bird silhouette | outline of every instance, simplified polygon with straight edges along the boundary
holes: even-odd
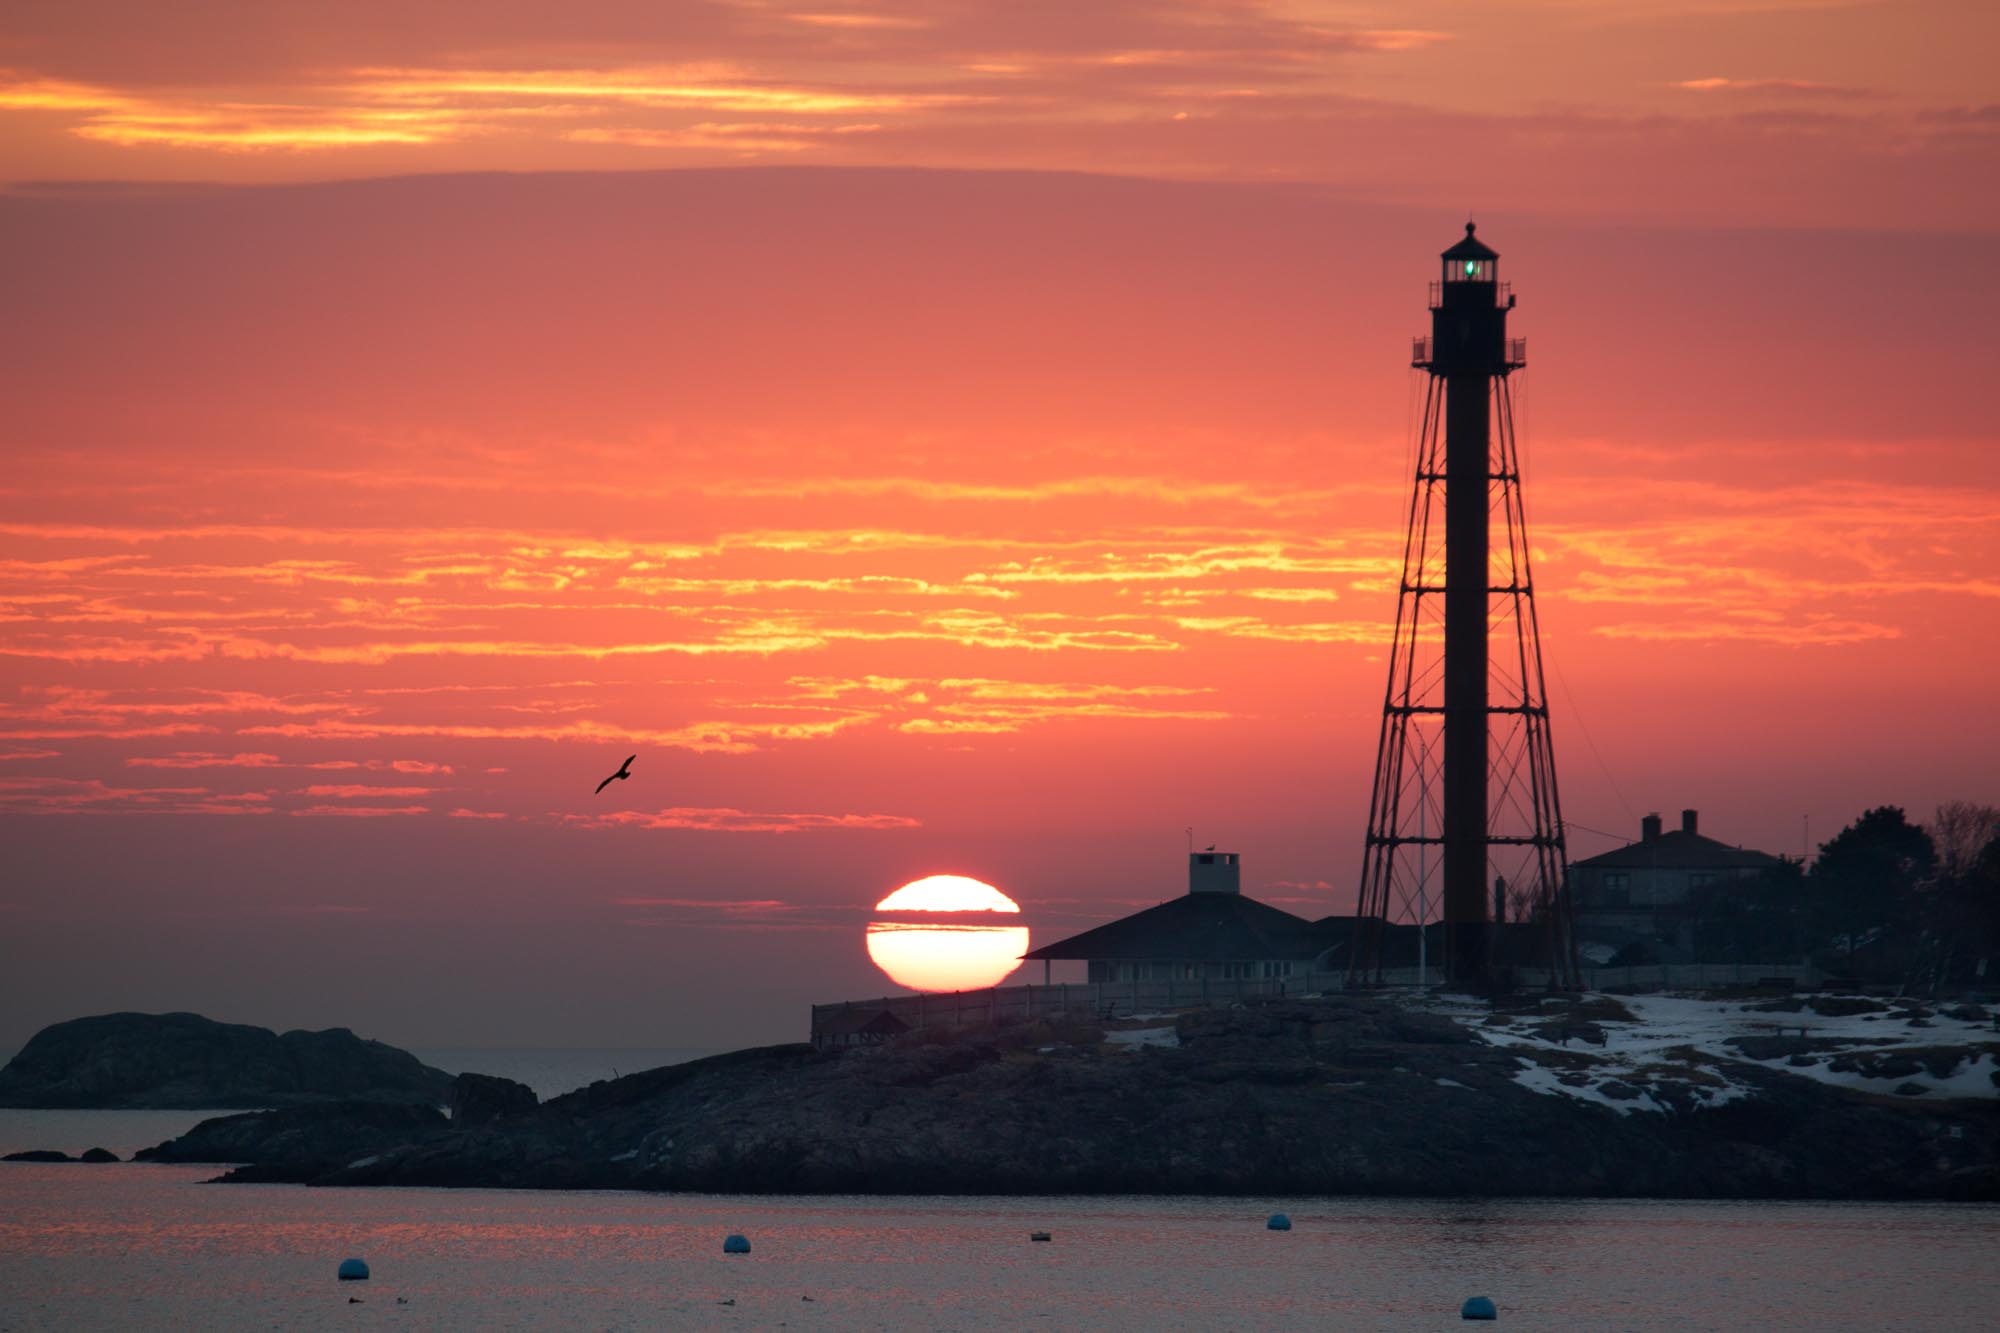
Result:
[[[624,780],[630,777],[630,765],[636,757],[636,753],[626,759],[619,770],[599,783],[594,794],[601,794],[605,787],[615,780]]]

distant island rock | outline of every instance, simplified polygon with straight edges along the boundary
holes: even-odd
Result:
[[[977,1030],[916,1032],[878,1046],[819,1051],[803,1044],[754,1049],[626,1076],[454,1131],[430,1124],[394,1144],[395,1126],[359,1121],[346,1139],[330,1107],[316,1123],[326,1142],[305,1156],[289,1144],[307,1111],[281,1111],[230,1133],[203,1150],[251,1164],[223,1180],[290,1180],[329,1185],[591,1188],[808,1193],[1054,1193],[1940,1199],[2000,1200],[2000,1105],[1991,1097],[1901,1099],[1837,1087],[1745,1061],[1719,1068],[1680,1056],[1607,1082],[1598,1050],[1617,1004],[1600,999],[1490,1017],[1529,1046],[1499,1044],[1500,1029],[1369,997],[1331,996],[1180,1013],[1111,1029],[1074,1019]],[[1950,1057],[1982,1069],[1994,1056],[1984,1047]]]
[[[193,1109],[216,1107],[281,1107],[333,1100],[442,1106],[451,1098],[452,1076],[395,1047],[358,1037],[345,1028],[279,1033],[254,1026],[222,1023],[191,1013],[117,1013],[70,1020],[44,1028],[0,1072],[0,1108]]]
[[[38,1163],[71,1163],[94,1164],[116,1163],[122,1160],[114,1153],[101,1147],[93,1147],[74,1157],[60,1150],[28,1150],[6,1154],[0,1161]]]

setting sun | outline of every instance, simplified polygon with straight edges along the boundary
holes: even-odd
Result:
[[[876,905],[877,911],[916,911],[939,912],[985,911],[1019,914],[1020,909],[1017,903],[993,886],[967,876],[939,874],[912,881],[891,893]]]
[[[867,927],[866,942],[870,959],[894,982],[914,990],[934,992],[977,989],[995,985],[1015,970],[1030,944],[1027,927],[968,924],[953,920],[926,920],[918,922],[875,921]],[[960,875],[933,875],[906,884],[878,902],[876,911],[939,913],[1020,913],[1019,905],[999,890],[979,880]]]

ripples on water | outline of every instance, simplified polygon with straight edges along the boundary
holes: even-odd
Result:
[[[212,1168],[0,1164],[0,1329],[201,1327],[986,1329],[1455,1328],[1465,1296],[1492,1295],[1509,1329],[1985,1329],[2000,1301],[2000,1206],[1949,1205],[1367,1200],[818,1198],[203,1186]],[[0,1111],[0,1149],[108,1147],[122,1155],[178,1134],[211,1112]],[[601,1078],[692,1058],[704,1052],[424,1050],[430,1064],[515,1077],[548,1097]],[[373,1280],[340,1285],[333,1271],[350,1254],[369,1260]],[[735,1230],[753,1239],[751,1256],[723,1256],[721,1240]],[[1294,1219],[1291,1233],[1266,1232],[1263,1217],[1280,1207]]]
[[[1466,1295],[1492,1295],[1507,1329],[1985,1328],[2000,1291],[1994,1263],[2000,1208],[1980,1206],[1369,1200],[819,1198],[204,1186],[202,1167],[0,1166],[0,1328],[155,1327],[645,1328],[1134,1329],[1461,1327],[1455,1313]],[[375,1274],[369,1283],[336,1283],[334,1269],[349,1254],[366,1258]],[[723,1256],[720,1242],[734,1230],[752,1238],[751,1256]],[[1295,1222],[1289,1234],[1265,1231],[1264,1215],[1280,1205]],[[1031,1230],[1052,1231],[1052,1244],[1030,1243]]]

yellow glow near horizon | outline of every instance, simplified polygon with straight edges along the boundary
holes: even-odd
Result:
[[[875,906],[878,911],[921,911],[944,912],[986,911],[1019,914],[1019,905],[995,887],[970,877],[950,874],[938,874],[911,881],[887,896]]]

